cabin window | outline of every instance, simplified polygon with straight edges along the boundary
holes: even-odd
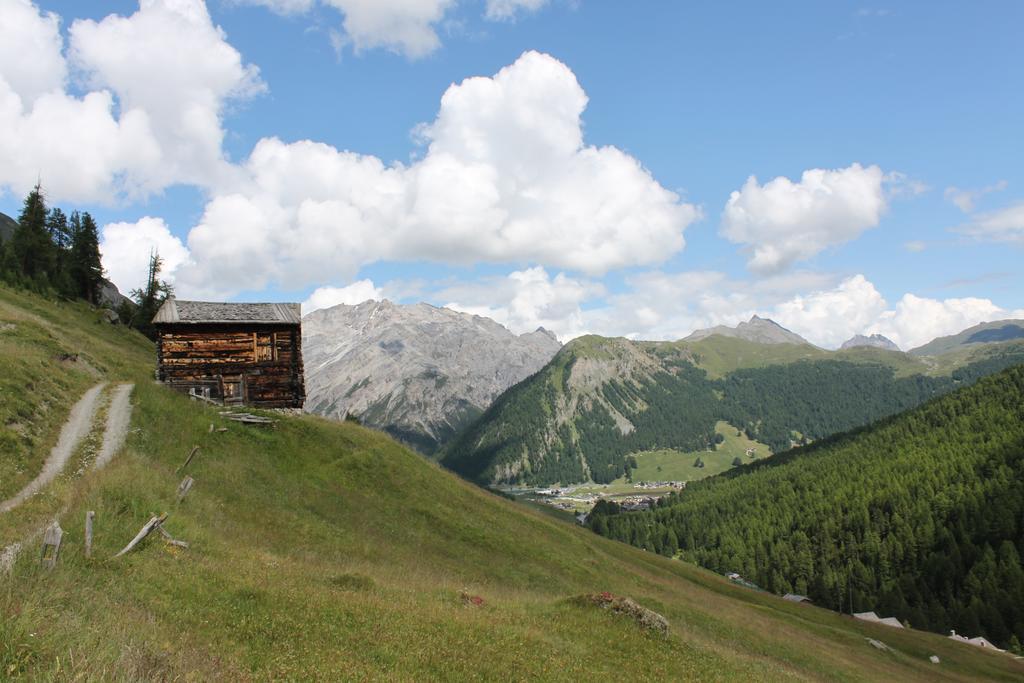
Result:
[[[254,334],[254,340],[255,358],[256,362],[267,362],[275,359],[273,338],[271,334]]]

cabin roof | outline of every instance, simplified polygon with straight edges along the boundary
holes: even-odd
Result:
[[[252,323],[276,325],[295,325],[301,323],[301,306],[297,303],[239,303],[184,301],[171,297],[165,301],[153,319],[153,324],[185,324]]]

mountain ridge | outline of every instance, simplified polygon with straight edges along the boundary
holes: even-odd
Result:
[[[1024,320],[1018,319],[1007,319],[977,324],[958,333],[937,338],[925,344],[908,351],[909,354],[916,356],[935,356],[950,353],[962,348],[991,343],[997,343],[1018,340],[1024,340]]]
[[[541,371],[509,389],[440,451],[442,464],[475,481],[488,485],[561,485],[589,481],[604,484],[629,475],[630,455],[656,450],[691,452],[716,447],[716,425],[722,421],[775,452],[863,425],[917,405],[955,387],[1024,360],[1024,344],[991,345],[984,353],[960,356],[947,364],[933,363],[899,352],[869,347],[827,351],[808,344],[758,343],[714,334],[696,341],[642,342],[589,335],[570,341]]]
[[[781,344],[785,343],[813,345],[801,336],[789,330],[770,319],[753,315],[749,321],[741,322],[734,327],[719,325],[709,328],[697,330],[680,341],[698,341],[714,335],[738,338],[757,343],[770,344]]]
[[[867,336],[860,334],[855,335],[846,341],[840,346],[840,350],[868,347],[896,351],[900,351],[899,346],[883,335],[876,333]]]
[[[498,394],[541,368],[562,347],[555,336],[544,328],[517,336],[492,319],[422,303],[405,305],[385,300],[337,306],[312,312],[303,317],[303,340],[308,412],[341,419],[352,415],[368,426],[379,428],[430,455],[466,422],[484,410]]]

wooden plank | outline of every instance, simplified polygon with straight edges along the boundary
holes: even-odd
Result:
[[[169,532],[167,532],[162,525],[156,526],[160,534],[166,539],[167,543],[171,545],[188,549],[190,545],[186,542],[175,539]]]
[[[129,544],[111,559],[115,559],[124,555],[135,547],[157,527],[165,521],[167,517],[166,513],[161,515],[152,517],[142,528]]]
[[[93,521],[95,517],[95,511],[87,511],[85,517],[85,557],[90,558],[92,553],[93,531]]]
[[[63,531],[58,522],[54,521],[45,531],[42,543],[40,562],[46,569],[53,569],[57,563],[63,535]]]
[[[193,486],[194,480],[191,476],[187,476],[179,485],[177,492],[177,499],[179,503],[182,501],[189,492]]]
[[[192,460],[201,448],[197,445],[192,448],[186,460],[182,465],[177,468],[176,473],[182,470],[189,465]]]

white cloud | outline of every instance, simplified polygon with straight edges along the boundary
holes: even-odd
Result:
[[[940,300],[919,297],[912,294],[905,294],[896,305],[895,309],[884,312],[876,323],[866,329],[867,333],[879,332],[893,340],[903,349],[911,349],[924,344],[937,337],[955,334],[978,323],[1003,319],[1024,317],[1024,310],[1005,310],[987,299],[975,298],[959,298]]]
[[[513,19],[521,12],[533,12],[538,10],[547,4],[547,0],[487,0],[486,4],[485,17],[488,19],[498,21],[505,21]]]
[[[962,212],[969,213],[974,210],[976,202],[982,197],[987,194],[1003,191],[1009,186],[1006,180],[1001,180],[996,183],[979,189],[963,189],[952,186],[946,188],[944,192],[944,197],[949,201],[956,205]]]
[[[131,198],[155,192],[177,182],[207,184],[224,181],[234,172],[222,154],[222,108],[228,99],[250,96],[262,88],[255,67],[243,65],[239,54],[213,25],[202,0],[141,0],[139,10],[129,17],[111,15],[100,21],[76,21],[71,27],[67,60],[63,54],[57,18],[19,0],[0,5],[0,78],[0,185],[22,194],[41,177],[51,200],[112,202],[125,195]],[[66,92],[65,77],[69,62],[92,89],[79,98]],[[26,68],[24,55],[31,54],[35,60]]]
[[[382,48],[415,59],[421,58],[437,50],[442,45],[437,29],[449,19],[460,0],[233,0],[240,4],[263,6],[280,15],[294,15],[308,12],[318,5],[330,7],[342,14],[342,31],[331,31],[331,41],[337,51],[349,45],[357,53],[372,49]],[[491,21],[507,21],[515,19],[520,13],[534,12],[546,5],[548,0],[486,0],[484,18]]]
[[[497,278],[485,278],[480,281],[450,286],[435,294],[435,298],[446,301],[446,307],[459,311],[489,317],[504,325],[517,334],[534,331],[541,326],[553,332],[563,341],[585,333],[581,303],[604,292],[603,287],[593,282],[571,278],[560,272],[553,279],[543,267],[534,267]]]
[[[982,241],[1001,242],[1024,245],[1024,202],[1020,202],[998,210],[973,216],[969,224],[959,227],[957,231]]]
[[[924,251],[927,247],[927,243],[923,241],[917,240],[912,240],[904,243],[904,247],[908,252],[918,253]]]
[[[146,284],[150,253],[157,252],[163,261],[162,279],[174,284],[178,268],[188,261],[188,251],[179,239],[175,237],[162,219],[147,216],[134,223],[121,222],[108,224],[103,227],[100,248],[103,266],[107,276],[125,296],[133,289],[142,288]]]
[[[818,345],[829,348],[838,347],[843,342],[873,325],[886,312],[886,302],[871,282],[859,274],[844,280],[832,289],[797,295],[775,306],[768,315],[775,321]]]
[[[258,6],[264,7],[278,14],[286,16],[305,13],[312,9],[316,4],[316,0],[230,0],[235,3]]]
[[[355,305],[371,300],[381,300],[384,296],[382,290],[376,287],[371,279],[362,279],[344,287],[321,287],[312,292],[302,305],[302,314],[306,315],[320,309],[329,308],[340,304]]]
[[[67,67],[62,56],[63,42],[59,32],[60,18],[53,12],[43,14],[28,0],[6,0],[0,11],[0,79],[5,81],[9,92],[18,96],[24,105],[31,105],[43,94],[62,90],[67,76]]]
[[[221,118],[225,101],[250,97],[266,89],[255,66],[244,64],[240,53],[227,42],[223,31],[212,23],[203,0],[140,0],[140,10],[129,17],[109,16],[98,22],[78,20],[70,27],[72,61],[87,74],[89,83],[96,88],[108,88],[115,92],[124,117],[137,112],[145,116],[162,153],[158,163],[145,169],[141,190],[147,193],[179,181],[207,186],[231,173],[220,146],[224,135]]]
[[[701,212],[661,186],[637,160],[615,148],[584,145],[581,115],[588,99],[570,70],[551,56],[529,52],[491,78],[471,78],[447,89],[435,120],[418,131],[428,146],[422,159],[410,165],[386,166],[378,159],[307,141],[288,144],[276,139],[261,139],[243,167],[248,179],[236,193],[214,196],[188,240],[196,265],[188,271],[188,283],[221,291],[258,289],[275,282],[292,288],[355,275],[362,265],[378,260],[429,260],[446,263],[533,263],[597,275],[616,268],[662,262],[684,247],[683,231]]]
[[[724,210],[720,233],[732,242],[744,245],[754,252],[747,265],[756,273],[767,274],[780,272],[796,262],[810,258],[828,247],[844,243],[857,237],[864,231],[877,225],[888,204],[884,185],[886,177],[878,166],[863,167],[856,163],[846,168],[833,170],[812,169],[804,171],[798,183],[779,176],[761,186],[753,175],[739,191],[732,192]]]
[[[444,18],[446,12],[455,5],[455,0],[323,0],[324,3],[332,6],[344,13],[343,26],[347,40],[357,53],[368,49],[383,48],[415,58],[426,56],[438,48],[441,42],[434,27]]]
[[[971,298],[937,300],[906,294],[892,308],[866,276],[858,274],[837,281],[830,275],[807,272],[754,280],[734,280],[719,271],[699,271],[668,273],[654,271],[628,277],[626,291],[607,297],[602,306],[586,305],[595,294],[588,294],[574,302],[574,313],[567,338],[585,333],[653,340],[677,340],[696,330],[721,325],[733,326],[755,314],[771,319],[823,348],[835,348],[855,334],[883,333],[906,351],[939,336],[954,334],[979,322],[1024,316],[1024,310],[1005,310],[987,299]],[[482,314],[502,314],[502,309],[489,313],[482,307]]]

